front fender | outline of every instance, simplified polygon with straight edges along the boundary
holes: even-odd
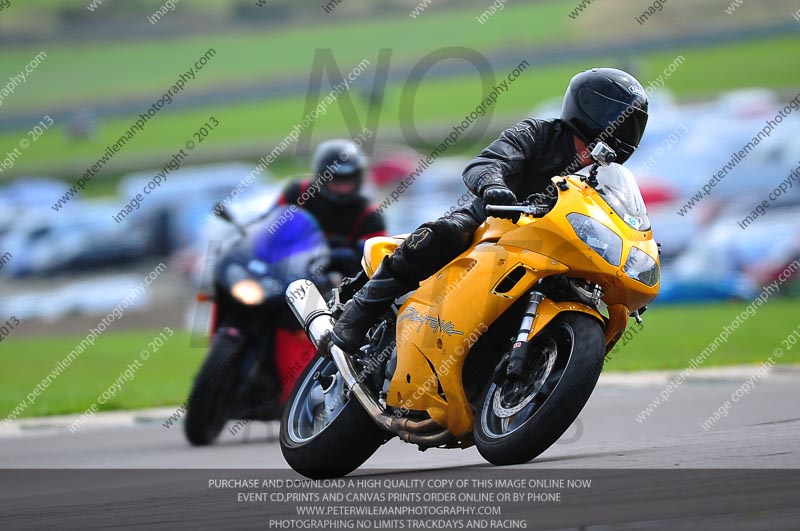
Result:
[[[559,314],[565,312],[578,312],[586,314],[598,320],[604,331],[606,347],[606,353],[611,350],[624,332],[627,326],[629,310],[623,305],[613,305],[608,307],[609,318],[605,318],[597,311],[583,304],[574,302],[555,302],[549,299],[544,299],[539,305],[534,325],[528,337],[529,342],[538,334]]]
[[[537,311],[537,315],[532,329],[528,337],[529,341],[542,331],[551,321],[561,313],[566,312],[579,312],[584,313],[596,319],[605,330],[606,326],[606,321],[600,313],[586,305],[574,302],[556,302],[546,298],[540,302]]]

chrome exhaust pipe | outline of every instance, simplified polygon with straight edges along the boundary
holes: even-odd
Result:
[[[332,331],[334,320],[326,302],[315,285],[309,280],[301,279],[291,283],[288,287],[286,293],[286,299],[295,316],[303,326],[307,335],[314,345],[318,347],[323,337]],[[384,409],[371,394],[364,383],[367,375],[357,372],[349,356],[335,345],[331,344],[330,354],[346,385],[364,409],[378,426],[391,433],[395,433],[392,423],[394,417],[386,414]]]
[[[325,300],[311,280],[301,279],[290,283],[286,291],[286,300],[296,318],[303,326],[307,336],[311,341],[317,348],[323,336],[332,330],[334,322],[332,315]]]

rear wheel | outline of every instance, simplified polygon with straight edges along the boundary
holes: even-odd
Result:
[[[344,476],[359,467],[389,438],[389,434],[378,427],[363,409],[356,399],[345,392],[346,387],[333,361],[317,354],[297,381],[281,421],[280,442],[283,455],[292,469],[309,478],[320,479]]]
[[[550,447],[572,424],[590,397],[602,369],[605,352],[604,331],[597,320],[584,314],[568,312],[559,314],[531,343],[523,378],[517,381],[505,381],[500,384],[490,383],[484,395],[479,416],[475,421],[474,436],[477,448],[486,460],[496,465],[520,464],[530,461]]]

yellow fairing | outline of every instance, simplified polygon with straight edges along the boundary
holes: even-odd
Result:
[[[385,256],[390,255],[400,244],[405,239],[405,235],[401,235],[394,237],[374,237],[367,240],[364,245],[364,249],[362,261],[362,267],[369,277],[371,278]]]
[[[537,278],[536,271],[553,266],[547,258],[535,253],[512,253],[494,243],[480,243],[447,266],[436,275],[425,281],[400,309],[397,325],[398,365],[390,387],[387,403],[394,406],[414,410],[426,410],[434,420],[459,437],[472,429],[472,413],[464,393],[461,376],[466,356],[476,339],[521,296],[528,291]],[[512,289],[504,293],[497,293],[496,288],[506,273],[519,266],[524,268],[526,274]],[[566,267],[555,264],[556,268],[566,272]]]
[[[524,218],[516,224],[492,217],[477,230],[473,246],[423,283],[400,308],[397,324],[398,364],[386,398],[389,405],[407,410],[426,411],[439,424],[458,437],[466,436],[472,430],[473,414],[463,389],[462,371],[466,358],[476,341],[516,300],[527,295],[537,281],[547,276],[565,274],[570,278],[585,279],[602,287],[609,313],[607,317],[580,303],[543,300],[539,307],[531,337],[538,333],[561,312],[578,311],[592,315],[604,325],[607,349],[611,349],[625,329],[631,308],[636,309],[650,302],[658,294],[658,284],[649,287],[627,276],[622,269],[631,247],[636,246],[657,260],[657,248],[650,232],[640,232],[629,227],[604,203],[595,190],[576,179],[568,179],[568,190],[561,191],[558,203],[551,213],[540,219]],[[565,217],[572,212],[584,214],[602,223],[622,237],[623,247],[619,265],[615,266],[608,263],[578,238]],[[368,241],[365,250],[364,268],[370,276],[384,257],[398,246],[403,238],[376,238]]]
[[[400,309],[397,325],[398,365],[387,396],[387,404],[403,409],[427,411],[431,418],[458,437],[471,432],[473,417],[462,383],[462,369],[467,356],[478,337],[519,298],[525,296],[542,276],[567,272],[568,267],[543,255],[523,250],[509,250],[497,244],[484,242],[471,249],[422,284]],[[538,331],[562,311],[583,311],[603,321],[601,316],[583,305],[571,303],[556,303],[545,299],[541,305],[536,325]],[[501,283],[514,271],[523,271],[521,278],[507,291]]]
[[[617,214],[612,211],[595,190],[577,179],[568,178],[569,189],[561,192],[556,206],[545,218],[521,221],[519,228],[506,233],[497,241],[505,246],[532,250],[557,259],[570,267],[569,277],[586,279],[597,284],[602,288],[605,295],[603,300],[610,306],[620,304],[633,309],[638,309],[653,300],[659,291],[659,283],[651,287],[632,279],[624,272],[623,268],[632,247],[636,246],[658,262],[658,249],[650,231],[637,231],[626,224]],[[622,238],[622,250],[619,266],[610,264],[577,237],[566,216],[572,213],[578,213],[592,218],[606,226]]]

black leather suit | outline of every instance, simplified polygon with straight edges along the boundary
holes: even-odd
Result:
[[[386,261],[386,265],[393,276],[402,282],[414,285],[429,277],[469,247],[476,229],[487,218],[481,197],[487,187],[502,184],[512,190],[520,202],[533,193],[544,193],[551,185],[552,176],[577,172],[580,168],[572,133],[560,120],[526,119],[506,130],[467,165],[463,173],[464,183],[471,192],[477,196],[470,205],[434,221],[423,224],[410,235],[407,239]]]

